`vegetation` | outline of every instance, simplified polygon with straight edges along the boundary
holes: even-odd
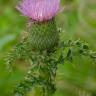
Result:
[[[73,56],[75,58],[71,58],[71,52],[70,50],[66,49],[64,54],[68,54],[66,53],[69,52],[69,57],[70,61],[68,61],[62,62],[65,64],[59,64],[58,67],[56,79],[56,87],[57,89],[54,95],[55,96],[96,96],[96,66],[95,62],[92,62],[95,57],[96,59],[96,53],[92,52],[96,50],[96,43],[95,45],[96,39],[96,11],[96,1],[94,0],[62,0],[61,2],[64,7],[65,5],[65,10],[56,17],[57,19],[56,18],[57,25],[59,29],[62,32],[60,36],[61,37],[61,41],[73,42],[80,42],[76,44],[81,44],[78,48],[78,49],[82,54],[82,48],[84,48],[85,53],[87,49],[87,54],[84,53],[84,55],[79,54],[75,53],[77,54]],[[23,80],[29,67],[28,63],[25,59],[25,61],[20,60],[16,62],[14,69],[13,67],[14,72],[9,72],[9,69],[5,63],[4,57],[6,60],[7,53],[17,44],[18,40],[19,39],[23,39],[19,37],[24,32],[26,37],[26,31],[25,33],[24,30],[26,25],[26,18],[20,16],[14,6],[15,6],[17,2],[12,0],[0,0],[0,96],[10,96],[10,95],[15,87]],[[73,48],[76,53],[77,51],[77,47],[71,47]],[[31,91],[29,95],[27,96],[31,96]],[[59,55],[57,55],[57,58],[59,58]],[[88,59],[91,57],[93,59]],[[84,41],[82,42],[79,41]],[[92,49],[93,51],[90,50]]]

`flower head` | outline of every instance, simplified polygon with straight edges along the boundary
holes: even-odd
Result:
[[[32,19],[36,21],[41,21],[39,22],[49,20],[53,18],[57,13],[59,10],[60,4],[60,0],[22,0],[17,7],[17,8],[23,15]]]

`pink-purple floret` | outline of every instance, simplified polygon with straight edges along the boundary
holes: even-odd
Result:
[[[36,21],[41,21],[39,22],[49,20],[53,18],[57,13],[59,11],[60,5],[60,0],[22,0],[19,4],[18,6],[17,4],[17,9],[25,16]]]

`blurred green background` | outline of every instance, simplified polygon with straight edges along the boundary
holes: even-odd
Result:
[[[15,69],[14,73],[8,73],[8,71],[6,67],[6,65],[3,58],[5,58],[9,50],[15,45],[18,40],[20,36],[19,36],[25,29],[26,22],[26,18],[20,15],[15,8],[16,4],[18,0],[0,0],[0,96],[10,96],[10,92],[11,93],[14,86],[23,79],[26,72],[26,68],[22,68],[22,66],[20,66],[16,69]],[[61,28],[62,28],[62,37],[64,40],[73,39],[73,40],[80,39],[88,43],[89,43],[89,45],[92,50],[96,50],[96,0],[61,0],[61,5],[64,6],[65,6],[65,8],[63,12],[58,14],[57,19],[57,26]],[[88,59],[90,58],[85,57],[77,56],[73,62],[66,62],[66,64],[58,66],[56,81],[57,90],[54,96],[96,96],[96,65],[91,62],[92,61]]]

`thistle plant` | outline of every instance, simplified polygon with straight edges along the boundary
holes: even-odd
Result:
[[[17,60],[21,59],[30,61],[30,67],[23,81],[19,84],[14,89],[12,93],[12,96],[52,96],[55,92],[56,90],[55,81],[57,66],[59,64],[64,64],[68,59],[70,62],[74,59],[74,55],[76,55],[76,53],[83,55],[88,56],[93,60],[96,61],[96,53],[91,51],[88,47],[87,44],[78,40],[74,41],[68,40],[69,41],[64,41],[60,40],[60,33],[62,32],[56,25],[56,23],[55,16],[59,13],[60,9],[60,0],[22,0],[16,7],[22,14],[23,15],[28,18],[28,24],[26,30],[27,32],[25,37],[21,40],[19,42],[12,50],[8,55],[7,60],[8,66],[11,72],[12,72],[12,70],[16,61]],[[36,92],[34,95],[30,92],[32,92],[32,90],[36,90]],[[39,95],[35,94],[39,92]],[[68,50],[67,51],[67,52],[64,51]]]

